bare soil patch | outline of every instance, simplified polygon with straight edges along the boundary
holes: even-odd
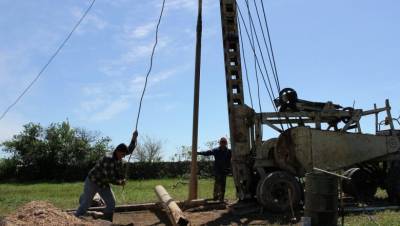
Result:
[[[59,209],[50,203],[45,201],[32,201],[17,209],[17,210],[6,217],[0,222],[0,225],[4,226],[23,225],[63,225],[67,226],[71,225],[82,226],[90,226],[99,225],[103,226],[110,225],[110,223],[105,221],[97,220],[90,220],[82,219],[78,218]]]
[[[1,221],[0,226],[29,225],[59,225],[94,226],[141,225],[171,225],[167,215],[162,208],[154,208],[137,211],[115,213],[113,223],[101,220],[96,220],[89,216],[82,218],[77,218],[71,214],[60,210],[50,203],[43,201],[34,201],[24,205],[6,217]],[[237,214],[229,208],[229,205],[220,204],[218,205],[205,205],[183,210],[191,225],[287,225],[289,219],[285,216],[270,215],[259,211],[251,211],[245,214]]]
[[[290,219],[288,216],[280,215],[273,215],[263,212],[255,211],[241,215],[233,212],[227,206],[223,206],[202,206],[185,210],[184,213],[187,218],[190,222],[190,225],[290,225]],[[165,211],[161,210],[150,210],[116,213],[114,216],[114,224],[125,225],[129,224],[138,225],[171,225]]]

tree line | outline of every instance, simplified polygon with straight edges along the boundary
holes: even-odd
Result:
[[[99,159],[114,148],[111,144],[111,138],[107,136],[103,136],[98,132],[90,131],[83,128],[73,128],[67,120],[59,123],[52,123],[47,127],[34,123],[29,123],[23,126],[22,131],[0,145],[1,149],[5,152],[9,154],[10,158],[0,159],[0,179],[4,179],[15,178],[25,180],[75,180],[84,178],[89,170],[96,162]],[[161,172],[154,172],[150,174],[147,172],[143,172],[143,178],[153,177],[151,175],[157,175],[157,177],[168,176],[175,176],[167,171],[172,171],[181,174],[183,170],[174,170],[175,165],[178,166],[179,164],[167,164],[160,163],[162,160],[162,142],[149,136],[143,136],[140,140],[132,156],[132,160],[137,163],[128,167],[134,171],[140,169],[144,171],[157,169]],[[191,156],[191,146],[182,146],[177,149],[177,153],[171,157],[170,162],[184,162],[190,160]],[[136,178],[140,177],[141,172],[132,172],[127,175],[135,175],[131,178]],[[210,167],[205,166],[203,170],[207,175]],[[209,157],[202,157],[199,161],[207,161]],[[211,147],[216,141],[205,144]],[[188,164],[180,164],[180,168],[184,166],[188,168]],[[153,168],[156,164],[157,168]]]

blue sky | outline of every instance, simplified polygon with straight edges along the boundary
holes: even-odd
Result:
[[[112,138],[114,144],[128,142],[135,122],[139,99],[154,38],[154,31],[162,0],[97,0],[89,15],[61,52],[31,90],[0,123],[0,142],[21,131],[21,125],[32,121],[43,125],[68,119],[72,125],[98,131]],[[292,87],[296,89],[300,98],[318,101],[333,101],[344,106],[351,106],[354,100],[357,108],[371,108],[375,102],[382,107],[385,99],[390,98],[393,108],[392,114],[396,117],[400,114],[399,92],[400,26],[400,2],[393,0],[378,1],[366,0],[345,1],[289,0],[266,0],[269,23],[282,87]],[[168,160],[179,145],[191,145],[193,97],[194,53],[197,4],[195,0],[167,0],[165,15],[160,27],[160,41],[156,52],[154,66],[143,105],[139,134],[156,137],[164,142],[163,156]],[[36,75],[76,22],[90,1],[67,0],[59,1],[48,0],[22,1],[0,0],[0,79],[1,111],[7,107]],[[202,70],[199,130],[199,143],[202,147],[207,142],[229,134],[219,8],[219,1],[204,0]],[[371,120],[366,120],[364,127],[372,132],[373,125]],[[271,112],[272,108],[265,98],[263,110]],[[277,135],[266,128],[266,137]]]

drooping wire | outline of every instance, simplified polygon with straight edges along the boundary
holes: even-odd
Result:
[[[244,62],[245,73],[247,84],[249,96],[250,97],[251,107],[254,108],[252,94],[251,89],[251,85],[249,79],[247,65],[245,53],[244,51],[240,53],[242,53],[243,62]],[[242,38],[242,33],[239,21],[238,20],[238,25],[239,35],[240,45],[240,49],[244,49],[244,44]],[[257,98],[260,99],[260,97]]]
[[[264,19],[267,31],[268,41],[269,39],[269,44],[271,52],[273,62],[275,70],[277,80],[277,84],[279,88],[279,90],[281,90],[280,85],[278,72],[277,70],[275,58],[272,44],[271,37],[270,33],[267,19],[266,12],[264,5],[264,1],[261,1],[262,8],[263,12]]]
[[[163,0],[163,1],[160,14],[158,20],[156,28],[155,42],[152,49],[152,53],[151,53],[149,69],[148,70],[145,79],[145,83],[142,92],[139,104],[139,106],[136,121],[135,130],[137,130],[140,116],[141,112],[142,103],[145,92],[147,87],[148,79],[149,76],[152,70],[153,64],[153,60],[155,52],[158,42],[158,36],[159,26],[161,22],[165,6],[165,0]]]
[[[82,22],[92,8],[96,0],[92,0],[92,1],[88,7],[74,26],[67,36],[45,64],[36,76],[23,91],[16,99],[12,104],[7,107],[0,117],[0,122],[8,113],[22,98],[30,89],[33,86],[50,64],[55,58],[71,37],[72,35]]]
[[[267,43],[265,34],[263,26],[261,20],[259,12],[258,7],[256,0],[253,0],[254,5],[256,12],[258,20],[264,43],[265,47],[266,47],[268,59],[270,64],[271,70],[273,74],[276,86],[277,86],[278,94],[280,90],[279,80],[277,75],[276,68],[274,65],[275,62],[272,59],[271,54],[270,47]],[[267,29],[268,31],[268,26]],[[265,16],[264,18],[266,18]]]
[[[135,127],[135,131],[137,131],[139,121],[141,112],[142,103],[143,99],[147,86],[149,76],[152,70],[153,65],[153,61],[155,53],[156,48],[158,43],[158,38],[159,26],[161,22],[165,6],[165,1],[167,0],[163,0],[162,6],[161,7],[161,11],[158,20],[155,33],[155,41],[152,50],[150,58],[150,63],[145,79],[145,83],[142,92],[141,97],[139,102],[139,106],[137,115]],[[122,190],[122,195],[124,198],[125,185],[123,185]],[[125,176],[127,176],[128,172],[128,167],[126,167],[125,170]],[[132,154],[131,152],[128,159],[128,163],[129,163],[132,156]]]

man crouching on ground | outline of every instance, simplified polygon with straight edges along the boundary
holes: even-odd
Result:
[[[104,201],[106,205],[104,212],[104,219],[112,222],[115,205],[115,198],[110,186],[110,184],[121,185],[125,185],[125,176],[123,158],[127,155],[132,153],[136,146],[138,133],[136,130],[132,136],[131,142],[128,148],[123,142],[116,147],[111,156],[107,155],[97,162],[95,166],[90,170],[85,180],[83,192],[80,199],[80,205],[74,216],[78,217],[84,215],[89,207],[91,206],[92,200],[95,194],[98,193]]]

